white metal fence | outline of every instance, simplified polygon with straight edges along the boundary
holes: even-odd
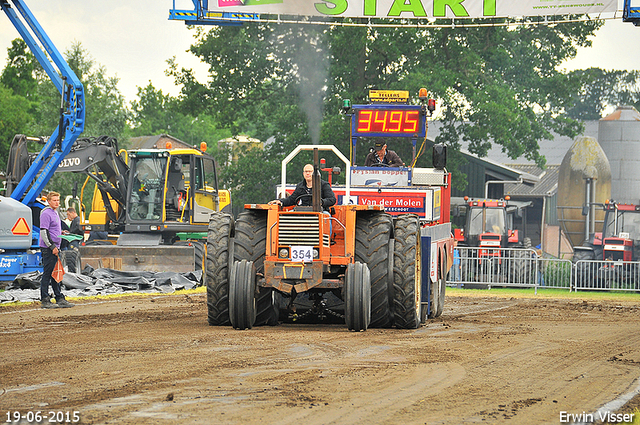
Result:
[[[454,252],[454,263],[449,274],[449,283],[460,287],[471,288],[510,287],[558,288],[574,290],[640,291],[640,262],[584,261],[579,261],[574,264],[569,260],[539,257],[534,249],[500,248],[490,249],[467,247],[457,247]]]
[[[604,261],[581,260],[576,262],[574,269],[573,282],[574,289],[593,290],[637,291],[640,291],[640,262]]]

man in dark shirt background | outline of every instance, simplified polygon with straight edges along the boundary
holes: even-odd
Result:
[[[376,166],[376,164],[383,164],[390,167],[402,167],[404,164],[400,157],[393,151],[387,149],[386,143],[382,142],[376,142],[374,146],[375,151],[368,154],[365,160],[364,166]]]

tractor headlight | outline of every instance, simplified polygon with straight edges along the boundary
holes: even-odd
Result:
[[[289,258],[289,250],[286,248],[281,248],[279,251],[279,258],[286,259],[284,258]]]
[[[314,248],[313,251],[313,257],[314,259],[318,259],[319,257],[319,250],[316,248]]]

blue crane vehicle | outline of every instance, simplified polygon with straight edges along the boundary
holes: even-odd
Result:
[[[632,22],[636,26],[640,26],[640,7],[632,6],[632,0],[624,0],[623,13],[623,22]]]
[[[51,41],[23,0],[0,0],[0,6],[41,65],[61,95],[59,122],[48,139],[43,139],[44,146],[23,176],[14,184],[8,175],[7,197],[0,196],[0,244],[0,281],[12,281],[19,274],[42,269],[41,256],[38,248],[39,238],[39,221],[40,211],[46,206],[39,196],[78,137],[84,131],[85,119],[85,98],[83,85]]]
[[[192,0],[194,6],[193,10],[176,9],[176,2],[173,0],[173,9],[170,9],[170,20],[179,20],[184,21],[186,25],[208,25],[231,26],[238,26],[242,25],[242,21],[258,19],[259,14],[255,13],[223,12],[210,12],[208,9],[208,0]]]

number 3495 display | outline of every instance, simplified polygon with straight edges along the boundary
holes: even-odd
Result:
[[[419,110],[389,110],[366,109],[358,111],[357,122],[357,127],[356,131],[359,133],[379,133],[402,134],[411,134],[419,132],[420,114]]]

